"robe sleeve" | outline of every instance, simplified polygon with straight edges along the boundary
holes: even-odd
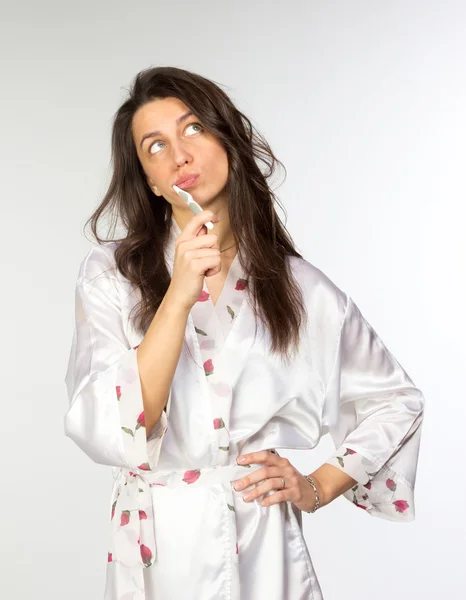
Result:
[[[98,248],[90,251],[81,266],[75,290],[75,326],[65,380],[68,395],[69,407],[64,420],[66,434],[96,463],[132,469],[151,470],[158,461],[162,443],[167,427],[171,397],[170,393],[166,409],[148,437],[146,434],[142,393],[137,360],[137,346],[131,347],[125,334],[121,307],[119,283],[108,264],[109,258],[104,249]]]
[[[324,410],[324,422],[333,440],[336,450],[326,463],[331,464],[345,472],[357,481],[354,487],[342,495],[370,515],[394,521],[412,521],[414,517],[414,491],[424,407],[424,397],[363,316],[354,302],[349,297],[341,330],[332,374],[327,386]]]

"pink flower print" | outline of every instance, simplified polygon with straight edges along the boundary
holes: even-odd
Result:
[[[371,481],[370,481],[365,484],[363,484],[365,488],[366,487],[369,491],[371,489],[372,485]]]
[[[124,511],[122,511],[120,523],[120,526],[124,526],[128,524],[130,520],[130,511],[126,510]]]
[[[135,346],[133,348],[135,351],[139,346],[139,344]]]
[[[403,513],[409,506],[408,502],[404,500],[398,500],[392,503],[394,505],[397,512]]]
[[[113,560],[112,553],[108,552],[108,562],[112,562]]]
[[[217,430],[225,427],[225,424],[222,418],[215,418],[213,421],[214,429],[216,429]]]
[[[137,423],[135,429],[136,430],[140,428],[141,427],[145,427],[145,422],[144,411],[142,411],[138,417],[137,419]]]
[[[200,476],[200,470],[196,469],[197,470],[187,470],[184,474],[183,481],[187,483],[187,484],[191,484],[195,482]]]
[[[138,469],[145,471],[151,471],[149,463],[146,462],[138,466]]]
[[[236,283],[235,290],[240,291],[242,291],[246,289],[248,281],[244,279],[239,278]]]
[[[236,543],[236,554],[238,554],[238,543]]]
[[[205,374],[206,376],[210,375],[214,373],[214,368],[213,364],[212,359],[208,359],[208,360],[204,362],[204,368]]]
[[[116,501],[112,504],[111,515],[111,521],[114,517],[116,504],[117,503]]]
[[[341,468],[344,469],[344,462],[343,457],[337,456],[336,457],[336,458]],[[348,448],[346,448],[346,450],[343,456],[347,456],[349,454],[355,454],[356,452]]]
[[[386,485],[393,493],[396,489],[396,484],[392,479],[388,478],[386,481]]]
[[[145,566],[147,567],[151,566],[152,557],[152,553],[150,549],[146,546],[144,544],[140,544],[140,551],[142,560]]]
[[[141,510],[137,511],[139,512],[139,518],[140,520],[147,519],[147,515],[145,511]]]
[[[360,504],[355,500],[353,500],[353,502],[356,506],[365,510],[367,510],[367,507],[361,504]]]
[[[121,394],[121,386],[117,385],[116,388],[117,401],[118,400],[120,400]]]
[[[208,300],[210,296],[206,291],[202,290],[200,295],[197,301],[198,302],[204,302]]]

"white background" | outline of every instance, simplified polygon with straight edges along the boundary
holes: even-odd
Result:
[[[2,322],[0,430],[0,575],[3,599],[101,600],[104,582],[111,469],[92,463],[62,432],[67,402],[63,380],[72,336],[74,288],[78,267],[90,247],[81,228],[101,199],[109,179],[110,122],[136,72],[149,66],[170,65],[190,69],[225,85],[228,93],[265,135],[289,172],[278,193],[287,210],[286,224],[302,254],[355,299],[360,309],[426,396],[426,409],[416,491],[416,521],[405,525],[372,518],[341,497],[314,515],[304,515],[305,535],[326,600],[464,599],[465,579],[465,382],[465,267],[466,3],[460,0],[324,1],[222,1],[43,2],[1,2],[0,56],[2,83],[0,111]],[[286,454],[302,472],[312,472],[334,448],[328,435],[314,452]]]

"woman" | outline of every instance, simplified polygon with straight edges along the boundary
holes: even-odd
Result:
[[[315,267],[301,257],[274,210],[275,198],[267,183],[278,163],[267,143],[215,83],[185,70],[164,67],[141,71],[115,117],[112,142],[114,174],[105,199],[90,220],[97,242],[81,264],[76,289],[76,327],[66,379],[70,404],[65,420],[66,433],[96,462],[113,466],[115,479],[111,507],[106,600],[169,598],[173,600],[317,600],[323,597],[301,530],[301,511],[316,512],[341,494],[372,516],[405,522],[414,519],[413,496],[424,404],[423,396],[358,310],[354,302]],[[326,432],[331,434],[337,451],[311,475],[301,474],[276,448],[312,449]],[[122,240],[103,240],[96,231],[101,215],[111,208],[127,229]],[[175,184],[189,191],[204,210],[194,217],[174,189]]]

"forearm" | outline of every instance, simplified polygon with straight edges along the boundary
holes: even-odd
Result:
[[[320,507],[324,506],[329,503],[355,485],[358,482],[336,467],[327,463],[323,463],[319,468],[309,475],[315,482],[319,496]]]
[[[156,423],[157,423],[168,400],[170,390],[181,352],[189,310],[181,307],[172,302],[169,289],[160,305],[144,337],[137,350],[137,357],[143,400],[146,432],[148,436]]]

